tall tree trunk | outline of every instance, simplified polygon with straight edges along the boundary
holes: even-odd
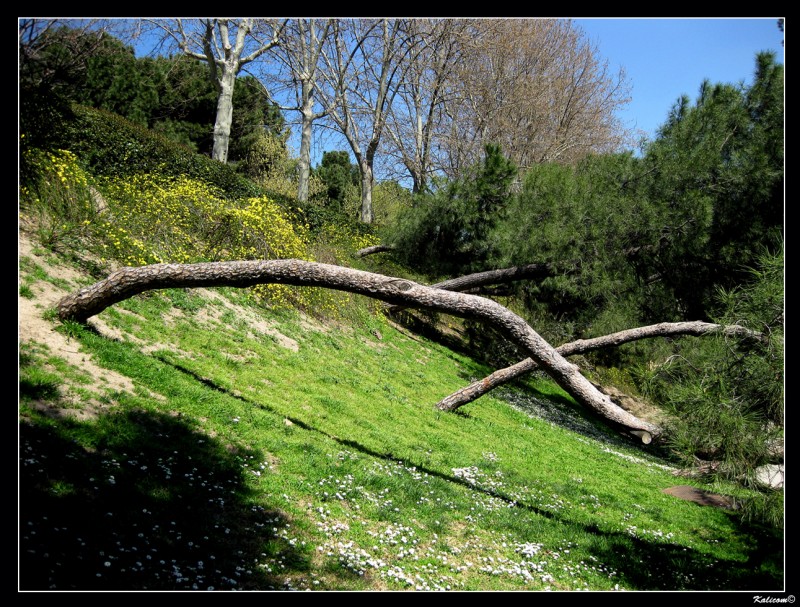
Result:
[[[303,104],[300,111],[302,119],[301,126],[301,141],[298,162],[298,200],[305,203],[309,198],[310,165],[312,130],[314,118],[313,109],[314,102],[313,95],[313,86],[307,82],[303,82]]]
[[[269,19],[259,19],[258,24],[268,26],[271,30],[267,37],[258,41],[257,47],[247,56],[243,56],[247,40],[252,37],[256,23],[252,17],[239,20],[226,18],[206,18],[202,19],[175,19],[172,27],[163,24],[159,25],[169,36],[173,38],[183,53],[193,58],[207,63],[211,80],[218,89],[217,113],[213,133],[212,158],[223,163],[227,163],[233,115],[233,93],[237,76],[243,66],[259,57],[278,44],[280,33],[287,22],[279,23]],[[231,39],[231,26],[235,27],[235,36]]]
[[[216,117],[213,133],[213,145],[212,158],[226,164],[227,162],[233,116],[233,94],[236,77],[236,73],[231,70],[226,70],[220,75],[219,84],[219,92]]]
[[[648,442],[663,431],[657,426],[637,418],[618,406],[606,395],[601,392],[521,318],[496,302],[486,298],[428,287],[406,280],[332,265],[296,260],[270,260],[185,264],[161,264],[132,268],[123,268],[101,281],[63,298],[58,305],[59,319],[83,322],[112,305],[143,292],[155,289],[220,286],[243,287],[273,283],[322,287],[356,293],[394,304],[436,310],[489,323],[530,354],[532,360],[579,403],[591,409],[611,423]]]
[[[423,150],[425,145],[423,125],[420,108],[421,103],[418,98],[415,98],[417,113],[415,123],[415,139],[414,168],[410,172],[413,184],[412,194],[419,194],[425,187],[424,178],[424,169]]]
[[[371,165],[363,156],[359,161],[360,172],[361,176],[361,197],[360,218],[363,223],[370,224],[374,222],[374,213],[372,204],[373,170]]]

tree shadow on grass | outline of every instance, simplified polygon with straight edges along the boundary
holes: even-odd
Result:
[[[495,391],[495,396],[528,415],[551,423],[586,437],[614,446],[623,446],[636,449],[645,453],[668,459],[670,455],[660,442],[655,441],[647,445],[633,438],[626,432],[614,428],[611,423],[583,407],[567,396],[543,393],[535,388],[522,382],[516,382],[515,384],[502,386]]]
[[[415,463],[416,471],[504,501],[518,511],[564,525],[565,537],[578,530],[582,536],[593,538],[589,550],[610,570],[616,571],[617,579],[627,588],[654,590],[750,590],[780,589],[782,551],[781,540],[768,530],[757,530],[748,528],[729,514],[737,536],[748,536],[754,539],[747,561],[720,561],[713,556],[682,546],[638,537],[619,531],[610,531],[586,522],[576,522],[567,514],[553,511],[522,499],[506,496],[503,492],[478,486],[462,478]],[[609,444],[631,445],[631,441],[615,434],[568,398],[557,395],[544,394],[529,386],[514,391],[523,402],[521,408],[527,407],[532,414]],[[377,451],[352,438],[336,437],[297,418],[288,418],[296,425],[308,431],[320,434],[345,447],[386,462],[401,462],[391,452]],[[253,406],[270,410],[266,406],[233,394],[226,389],[178,364],[163,361],[210,388]],[[349,573],[336,567],[336,574],[344,579]],[[454,412],[469,417],[467,413]]]
[[[185,420],[150,412],[131,411],[101,416],[92,423],[52,419],[34,412],[19,424],[19,590],[183,590],[282,589],[289,570],[295,573],[309,570],[307,559],[275,533],[288,523],[280,511],[263,507],[263,496],[257,502],[245,482],[241,453],[233,453],[217,441],[193,429]],[[282,557],[282,570],[270,572],[257,565],[278,554]]]
[[[102,416],[89,424],[66,419],[56,422],[33,412],[20,426],[20,588],[24,590],[90,590],[291,589],[284,581],[291,575],[295,581],[313,571],[308,558],[279,535],[289,522],[281,512],[264,503],[264,495],[252,495],[245,480],[244,458],[264,461],[258,453],[235,452],[195,429],[187,419],[149,412],[130,411]],[[616,571],[625,587],[645,589],[774,589],[780,581],[780,551],[775,541],[754,541],[746,561],[718,561],[711,555],[594,526],[488,490],[472,488],[514,503],[516,511],[542,516],[565,525],[565,538],[576,532],[592,536],[591,552],[606,566]],[[382,459],[393,459],[391,454],[374,452],[357,441],[329,436],[334,441]],[[160,361],[229,396],[250,402],[167,361]],[[466,484],[463,479],[424,468],[417,469],[455,483]],[[296,419],[303,428],[324,433]]]
[[[678,545],[629,537],[619,533],[596,535],[590,545],[585,546],[599,562],[615,572],[615,577],[623,587],[653,591],[691,590],[696,591],[757,591],[780,592],[784,590],[783,541],[772,529],[748,529],[740,531],[744,535],[750,535],[754,540],[746,560],[720,559],[711,554],[704,553]]]

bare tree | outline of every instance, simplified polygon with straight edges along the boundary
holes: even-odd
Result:
[[[373,223],[372,193],[375,159],[393,101],[413,40],[409,33],[409,21],[401,19],[343,19],[335,21],[329,47],[323,55],[324,79],[318,90],[324,106],[333,108],[328,116],[335,127],[345,138],[354,154],[361,178],[361,196],[360,219],[365,223]]]
[[[271,83],[266,87],[268,92],[273,88],[277,94],[279,89],[289,89],[294,103],[275,103],[281,110],[300,113],[300,145],[298,161],[298,200],[307,202],[309,195],[309,187],[311,168],[311,148],[314,122],[329,114],[331,107],[320,105],[317,93],[322,64],[321,58],[329,37],[333,30],[333,19],[298,18],[289,20],[283,30],[278,44],[271,56],[275,70],[262,76],[260,81]],[[327,100],[332,104],[336,104],[336,97]]]
[[[581,31],[567,19],[522,19],[472,20],[464,58],[460,63],[457,78],[459,103],[450,105],[451,118],[449,139],[444,144],[448,173],[454,175],[478,158],[485,143],[499,143],[504,153],[522,169],[543,162],[573,163],[589,153],[615,150],[629,135],[616,117],[616,110],[628,102],[628,87],[623,70],[614,75]]]
[[[409,23],[410,33],[416,40],[392,107],[387,126],[387,133],[391,143],[388,152],[410,175],[412,182],[412,192],[416,193],[427,189],[429,177],[439,168],[435,165],[438,155],[434,152],[447,128],[449,104],[453,102],[454,79],[459,62],[463,56],[464,42],[463,36],[468,30],[468,21],[456,19],[416,19]]]
[[[214,128],[212,157],[223,163],[227,162],[233,113],[233,95],[236,79],[243,67],[278,45],[281,32],[286,22],[277,20],[245,18],[240,19],[218,18],[160,20],[153,22],[174,40],[181,52],[192,58],[208,63],[210,79],[218,89],[217,113]]]
[[[522,347],[545,372],[579,403],[590,408],[613,425],[624,429],[646,443],[662,432],[660,427],[637,418],[620,407],[600,391],[520,317],[490,299],[425,286],[406,280],[333,265],[289,259],[285,260],[240,261],[188,264],[161,264],[138,267],[126,267],[113,273],[103,280],[65,297],[58,304],[59,319],[83,322],[114,304],[146,291],[156,289],[221,286],[242,287],[274,283],[328,288],[361,294],[393,304],[442,311],[458,316],[476,319],[493,325],[506,337]]]

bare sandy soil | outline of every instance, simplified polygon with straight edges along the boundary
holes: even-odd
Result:
[[[92,381],[87,387],[99,392],[106,390],[119,391],[133,391],[134,387],[130,379],[122,375],[96,365],[90,356],[80,351],[80,345],[56,330],[56,322],[45,319],[44,315],[47,310],[53,308],[56,304],[69,291],[60,289],[51,283],[43,280],[38,280],[33,283],[29,283],[34,294],[33,298],[18,296],[18,346],[20,352],[27,345],[37,344],[45,347],[48,353],[62,358],[71,365],[79,368],[91,377]],[[20,230],[18,255],[20,259],[27,258],[43,269],[49,276],[59,278],[78,288],[80,275],[74,270],[65,265],[56,264],[51,256],[46,255],[37,248],[30,235]],[[67,406],[56,409],[43,402],[38,406],[54,415],[71,415],[82,419],[95,416],[99,410],[106,407],[99,402],[74,402],[74,407]],[[69,402],[69,390],[64,394]]]

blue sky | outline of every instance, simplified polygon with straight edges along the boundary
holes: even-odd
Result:
[[[684,93],[694,102],[703,80],[707,79],[714,83],[752,83],[757,51],[775,51],[779,63],[784,63],[783,34],[777,27],[777,17],[764,18],[614,18],[572,19],[598,47],[599,53],[614,68],[623,67],[632,86],[632,100],[619,116],[628,127],[642,130],[649,138],[662,125],[675,101]]]

